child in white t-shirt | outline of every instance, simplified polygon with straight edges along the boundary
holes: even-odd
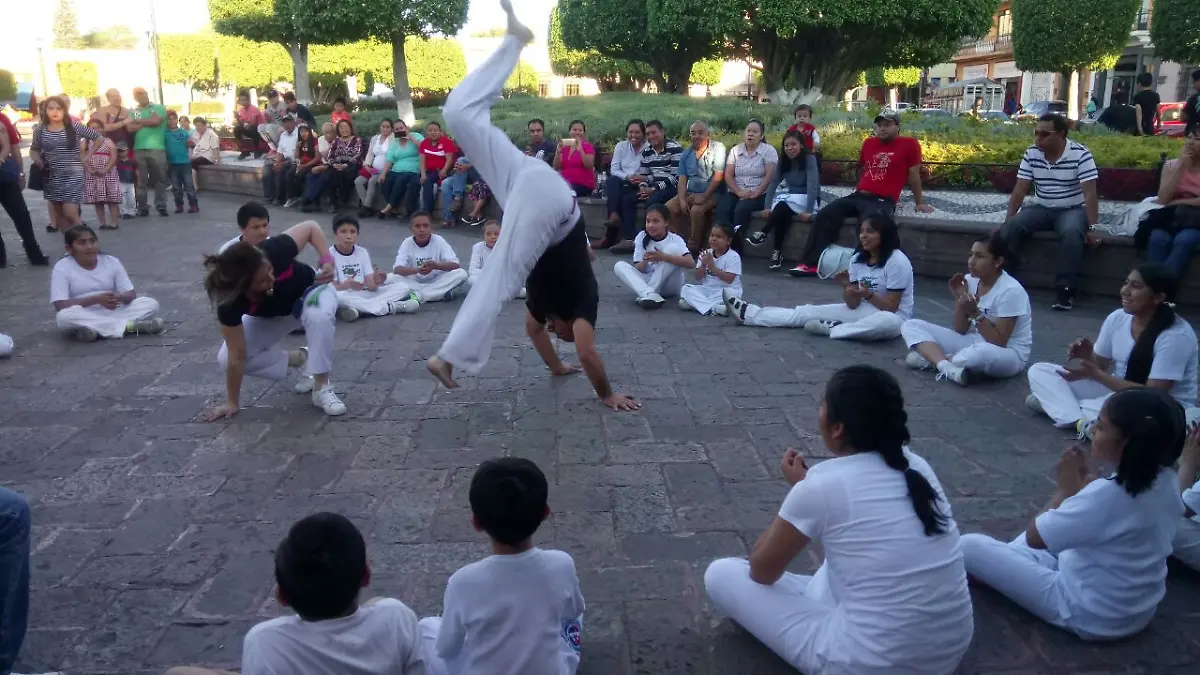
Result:
[[[388,283],[394,282],[396,277],[405,282],[421,303],[455,299],[459,288],[467,284],[468,272],[462,269],[457,256],[450,244],[442,236],[432,233],[432,221],[429,212],[417,211],[410,216],[410,229],[413,235],[403,241],[399,248]]]
[[[1172,555],[1189,567],[1200,572],[1200,514],[1200,483],[1197,479],[1197,473],[1200,468],[1200,423],[1192,425],[1180,458],[1179,469],[1180,487],[1185,510],[1184,517],[1179,524],[1179,528],[1172,543]]]
[[[333,513],[317,513],[294,523],[275,553],[276,596],[279,604],[297,612],[256,624],[244,638],[241,663],[241,675],[292,675],[324,673],[342,675],[426,675],[427,671],[416,614],[400,600],[379,597],[359,604],[359,592],[372,581],[364,541],[357,527],[343,516]],[[174,668],[167,675],[211,675],[225,672],[194,668]]]
[[[969,385],[978,374],[997,379],[1012,377],[1024,370],[1033,344],[1031,306],[1026,290],[1003,269],[1009,254],[1003,239],[995,233],[978,238],[972,245],[968,262],[969,275],[955,274],[949,282],[949,292],[955,303],[951,328],[918,319],[907,319],[902,326],[901,333],[910,351],[905,360],[906,366],[918,370],[937,370],[937,380],[945,379],[962,386]]]
[[[138,296],[123,266],[117,258],[100,253],[98,238],[90,227],[78,224],[64,233],[67,254],[56,263],[52,271],[50,298],[57,312],[56,325],[80,341],[95,341],[99,337],[120,338],[127,334],[160,334],[164,326],[163,320],[154,316],[159,308],[158,302],[151,298]]]
[[[269,213],[266,206],[256,201],[251,201],[241,205],[236,214],[236,219],[240,232],[239,236],[233,238],[223,244],[218,250],[218,254],[224,252],[237,243],[245,242],[257,246],[269,237]]]
[[[1034,364],[1029,368],[1028,377],[1031,393],[1027,400],[1028,407],[1049,416],[1058,427],[1074,427],[1084,439],[1104,402],[1113,392],[1132,387],[1149,386],[1169,391],[1182,406],[1195,406],[1197,394],[1197,337],[1191,326],[1172,309],[1180,282],[1172,270],[1158,263],[1147,263],[1130,272],[1120,292],[1122,307],[1108,315],[1094,344],[1086,338],[1079,338],[1068,347],[1068,360],[1077,360],[1078,365]]]
[[[373,266],[368,251],[356,244],[359,234],[359,222],[353,215],[344,214],[335,218],[333,224],[336,244],[328,250],[334,261],[334,287],[337,293],[339,307],[337,314],[339,319],[350,322],[358,319],[361,313],[376,316],[416,312],[419,304],[406,283],[398,278],[389,283],[387,275]]]
[[[481,278],[484,265],[490,256],[499,238],[501,230],[501,223],[496,220],[487,220],[483,226],[483,241],[474,244],[468,270],[468,276],[466,284],[468,292]],[[523,286],[517,293],[516,298],[523,300],[526,296],[526,290]]]
[[[667,226],[670,219],[670,212],[664,204],[654,204],[646,208],[645,229],[636,236],[632,264],[621,260],[615,264],[614,271],[618,279],[635,294],[637,304],[646,309],[660,309],[665,303],[664,296],[673,296],[679,293],[684,281],[684,270],[694,269],[695,264],[684,239],[677,234],[669,231]]]
[[[705,315],[727,316],[728,312],[724,296],[740,298],[743,292],[742,279],[742,262],[738,253],[731,248],[734,234],[733,226],[719,223],[713,227],[709,237],[710,249],[701,253],[695,267],[694,278],[698,283],[684,285],[680,291],[679,307],[683,310],[693,310]]]
[[[470,484],[469,497],[475,528],[486,532],[492,542],[493,555],[459,569],[450,578],[445,591],[443,615],[420,620],[429,675],[461,675],[491,673],[519,673],[523,675],[572,675],[578,666],[584,603],[573,560],[566,552],[534,548],[531,538],[550,511],[547,504],[548,486],[544,475],[534,463],[524,458],[508,457],[481,463]]]
[[[909,441],[902,391],[894,377],[878,368],[858,364],[836,372],[827,385],[818,416],[820,431],[834,457],[809,468],[797,450],[787,450],[782,461],[783,476],[792,486],[774,521],[758,539],[748,559],[728,558],[711,562],[703,577],[707,593],[716,608],[805,675],[843,674],[868,675],[952,675],[970,645],[973,633],[973,615],[958,531],[942,487],[928,462],[904,447]],[[785,570],[812,542],[820,545],[825,561],[813,577],[789,573]]]
[[[1099,478],[1078,445],[1065,451],[1057,467],[1057,490],[1046,510],[1035,518],[1021,535],[1008,544],[980,534],[964,535],[962,543],[968,573],[1044,620],[1088,640],[1114,640],[1140,632],[1150,621],[1166,591],[1167,559],[1185,510],[1179,494],[1180,479],[1170,467],[1179,456],[1185,435],[1184,410],[1164,391],[1144,387],[1117,392],[1105,402],[1092,435],[1091,456],[1107,473]]]
[[[803,305],[792,308],[778,307],[760,307],[731,296],[727,302],[730,312],[740,323],[753,326],[803,328],[810,333],[837,339],[870,340],[890,340],[899,336],[903,322],[912,317],[914,280],[911,262],[900,248],[898,229],[893,219],[887,215],[874,215],[861,222],[858,248],[851,259],[848,270],[833,277],[843,288],[843,303],[821,305]]]

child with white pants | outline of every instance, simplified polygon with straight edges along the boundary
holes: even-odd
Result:
[[[499,221],[489,220],[482,225],[484,240],[473,245],[471,258],[468,269],[468,275],[466,286],[468,292],[478,283],[483,276],[484,266],[494,250],[501,231],[501,225]],[[515,297],[522,300],[526,297],[526,290],[523,286],[517,293]]]
[[[635,237],[632,264],[621,260],[614,265],[614,273],[623,284],[635,293],[637,304],[646,309],[661,308],[665,303],[664,296],[674,296],[679,294],[684,282],[684,269],[693,270],[695,263],[688,250],[686,240],[666,228],[671,214],[664,204],[655,204],[648,207],[645,220],[645,229]]]
[[[1200,514],[1200,485],[1200,481],[1195,482],[1200,464],[1200,424],[1191,423],[1187,441],[1181,454],[1179,467],[1180,485],[1185,511],[1172,545],[1172,555],[1180,561],[1194,570],[1200,572]]]
[[[696,263],[693,279],[699,282],[686,284],[680,290],[679,308],[684,311],[693,310],[703,315],[726,316],[728,312],[726,298],[741,298],[743,293],[742,274],[742,262],[739,254],[731,248],[734,234],[732,226],[719,223],[712,228],[709,237],[710,248],[701,253]]]
[[[356,244],[359,232],[359,223],[353,215],[344,214],[334,218],[336,244],[328,250],[334,261],[334,283],[339,307],[337,314],[339,319],[349,322],[357,320],[360,314],[375,316],[416,312],[418,304],[407,283],[397,278],[391,283],[387,283],[387,275],[373,267],[368,250]]]
[[[70,228],[64,234],[68,254],[54,265],[51,280],[51,300],[57,310],[56,321],[58,328],[68,332],[81,341],[93,341],[100,337],[116,339],[128,334],[157,334],[162,332],[163,320],[154,317],[160,305],[152,298],[138,296],[123,266],[117,258],[100,253],[98,239],[89,227],[81,225]]]
[[[442,236],[432,233],[432,218],[427,212],[418,212],[410,215],[410,229],[413,234],[402,243],[398,250],[392,274],[388,275],[386,282],[389,286],[398,282],[406,283],[416,299],[421,303],[455,299],[456,291],[467,282],[468,274],[462,269],[457,256],[450,244]]]

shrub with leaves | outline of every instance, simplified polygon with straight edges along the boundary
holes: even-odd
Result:
[[[95,64],[91,62],[71,61],[62,61],[57,64],[56,68],[63,91],[72,98],[86,99],[96,96],[98,92],[98,78]]]

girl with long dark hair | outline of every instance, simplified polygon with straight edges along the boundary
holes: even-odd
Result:
[[[1117,392],[1105,401],[1093,432],[1090,461],[1078,445],[1065,450],[1056,468],[1056,493],[1044,512],[1035,517],[1021,535],[1008,544],[981,534],[966,534],[961,541],[968,573],[1042,619],[1087,640],[1119,639],[1140,632],[1150,621],[1166,591],[1167,561],[1184,509],[1179,492],[1179,478],[1171,467],[1184,445],[1186,428],[1183,408],[1163,390],[1141,387]]]
[[[799,130],[787,132],[782,142],[778,172],[767,190],[764,202],[766,209],[757,214],[768,221],[761,231],[749,234],[746,241],[755,246],[763,244],[769,234],[774,233],[774,242],[769,269],[778,269],[782,267],[783,255],[782,250],[793,221],[797,217],[804,222],[810,222],[820,197],[820,170],[816,155],[808,150]]]
[[[1095,343],[1086,338],[1077,339],[1068,347],[1068,365],[1038,363],[1029,367],[1028,376],[1031,393],[1026,401],[1029,407],[1050,417],[1056,426],[1076,429],[1084,439],[1106,399],[1115,392],[1130,388],[1149,387],[1167,391],[1184,407],[1194,406],[1197,395],[1197,337],[1191,326],[1175,313],[1173,306],[1180,282],[1170,269],[1160,263],[1145,263],[1129,273],[1120,292],[1121,306],[1105,319]]]
[[[64,240],[67,254],[56,263],[52,271],[50,294],[56,313],[56,325],[80,341],[91,342],[101,337],[115,339],[128,334],[157,334],[162,332],[164,321],[156,316],[160,304],[152,298],[138,295],[124,267],[116,257],[101,253],[97,235],[89,226],[79,225],[64,231]]]
[[[895,378],[874,366],[856,365],[838,371],[828,382],[817,418],[821,437],[834,457],[810,468],[796,449],[785,452],[781,472],[792,486],[774,521],[755,543],[748,560],[728,558],[711,562],[704,576],[706,591],[715,606],[797,669],[809,675],[832,673],[951,675],[969,647],[973,633],[973,614],[957,527],[941,486],[929,463],[906,448],[910,439],[902,392]],[[825,562],[813,577],[784,571],[812,542],[823,548]]]
[[[859,242],[848,269],[833,278],[843,287],[843,302],[823,305],[803,305],[792,308],[778,307],[760,307],[731,296],[725,299],[731,314],[741,323],[749,326],[803,328],[810,333],[838,339],[869,340],[884,340],[898,338],[905,320],[912,317],[914,299],[914,277],[911,262],[901,249],[897,226],[893,219],[886,215],[871,215],[860,224]]]
[[[43,197],[48,201],[52,221],[61,230],[80,224],[80,207],[84,194],[85,173],[80,140],[99,141],[103,135],[95,129],[87,127],[69,116],[67,100],[59,96],[52,96],[46,99],[44,108],[40,114],[40,124],[34,131],[30,155],[34,170],[47,170]]]

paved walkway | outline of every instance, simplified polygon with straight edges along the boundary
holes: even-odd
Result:
[[[536,459],[552,480],[553,517],[537,534],[539,544],[565,549],[575,557],[588,606],[581,673],[667,675],[783,674],[792,671],[743,632],[715,615],[702,590],[702,570],[714,557],[745,554],[786,493],[776,465],[789,444],[822,456],[815,420],[822,385],[835,369],[854,363],[877,364],[898,375],[908,399],[914,450],[930,460],[947,488],[961,529],[1014,536],[1052,493],[1051,468],[1067,437],[1024,409],[1025,384],[1018,380],[964,390],[903,369],[901,345],[839,345],[794,331],[754,329],[674,310],[645,313],[617,286],[607,253],[597,265],[603,297],[597,339],[615,386],[645,402],[641,413],[617,414],[601,409],[583,376],[551,382],[524,335],[520,307],[505,310],[489,368],[455,392],[437,390],[422,368],[451,323],[458,304],[436,304],[415,315],[339,324],[335,382],[350,411],[331,421],[283,384],[248,383],[245,410],[227,424],[199,425],[194,415],[222,393],[216,322],[200,286],[200,257],[234,234],[232,198],[201,194],[201,215],[138,219],[102,236],[103,249],[122,258],[139,290],[161,300],[169,329],[162,336],[78,345],[56,335],[47,295],[49,271],[26,267],[10,222],[0,216],[13,267],[0,271],[0,327],[18,341],[14,358],[0,362],[0,481],[30,497],[34,511],[31,627],[18,670],[123,675],[158,672],[180,661],[235,666],[246,628],[281,611],[272,600],[271,551],[291,522],[315,510],[336,510],[353,518],[367,536],[375,578],[370,593],[399,596],[421,614],[436,613],[448,573],[486,553],[485,542],[470,528],[465,488],[478,461],[504,453]],[[1200,653],[1200,578],[1173,566],[1158,616],[1143,635],[1113,645],[1088,645],[1042,624],[986,590],[974,590],[976,637],[962,674],[1194,674]],[[1052,315],[1046,295],[1036,296],[1035,358],[1057,358],[1070,338],[1094,334],[1115,301]],[[837,299],[831,286],[769,273],[755,261],[745,279],[749,298],[771,302]],[[395,221],[364,226],[364,242],[384,266],[407,231]],[[949,316],[943,281],[918,279],[918,315],[940,320]],[[479,233],[451,231],[446,235],[464,258]],[[301,216],[275,210],[277,232]],[[815,570],[816,553],[806,553],[792,568]],[[46,222],[43,202],[32,202],[39,229]],[[46,251],[59,250],[53,236],[41,234]]]

